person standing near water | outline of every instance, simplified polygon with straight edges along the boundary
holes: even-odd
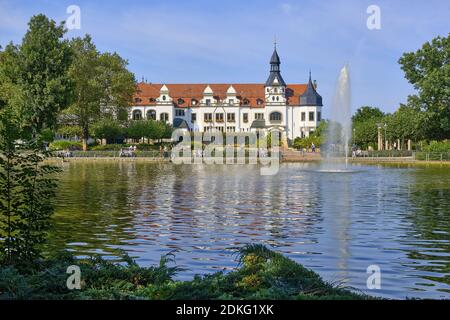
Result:
[[[312,143],[311,148],[313,153],[315,153],[316,147],[314,143]]]

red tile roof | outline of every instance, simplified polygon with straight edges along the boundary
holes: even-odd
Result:
[[[240,101],[241,106],[259,107],[264,107],[265,103],[265,97],[264,84],[209,84],[213,92],[213,97],[220,100],[225,99],[228,88],[232,85],[236,92],[237,97]],[[175,107],[193,107],[192,100],[200,101],[203,97],[203,93],[208,84],[165,84],[169,90],[169,95],[173,100]],[[137,92],[133,99],[133,105],[156,105],[156,100],[160,95],[160,90],[163,84],[143,83],[139,83]],[[307,84],[287,84],[286,93],[288,104],[295,105],[299,103],[299,96],[306,90]],[[243,104],[244,100],[248,100],[248,105]],[[261,99],[262,103],[258,105],[257,100]],[[179,103],[180,98],[183,102]]]

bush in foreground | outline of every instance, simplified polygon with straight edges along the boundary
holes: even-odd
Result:
[[[77,260],[67,254],[54,259],[44,261],[34,270],[20,270],[10,267],[5,267],[0,270],[0,299],[7,299],[368,299],[368,296],[355,293],[347,289],[334,286],[325,282],[316,274],[291,260],[260,245],[249,245],[239,251],[239,268],[235,271],[226,274],[222,272],[203,276],[197,276],[191,281],[177,281],[172,279],[181,268],[168,266],[173,260],[170,254],[162,257],[159,265],[146,268],[140,267],[130,259],[126,258],[126,264],[119,264],[96,258]],[[69,265],[78,265],[81,270],[81,290],[69,290],[66,286],[67,275],[66,270]]]

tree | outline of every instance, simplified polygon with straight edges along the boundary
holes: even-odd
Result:
[[[113,54],[106,53],[102,54],[97,50],[90,36],[87,35],[83,38],[76,38],[71,41],[71,47],[74,52],[75,58],[70,70],[70,74],[74,82],[75,89],[73,103],[65,113],[65,121],[74,123],[82,129],[83,150],[87,150],[87,143],[90,133],[90,126],[104,117],[116,117],[124,112],[121,112],[128,107],[136,88],[133,74],[126,69],[127,62],[115,53]]]
[[[56,180],[52,174],[60,170],[56,167],[42,163],[47,154],[42,151],[39,141],[33,141],[18,143],[20,136],[18,121],[14,119],[11,109],[6,109],[0,115],[0,253],[0,262],[6,264],[23,265],[33,261],[40,256],[40,245],[45,241],[46,231],[50,224],[50,217],[53,212],[52,200],[54,196],[56,187]]]
[[[131,121],[128,126],[126,131],[126,135],[128,138],[137,140],[147,136],[148,132],[148,120],[134,120],[136,121]]]
[[[98,139],[105,139],[109,143],[116,143],[118,139],[123,139],[124,135],[124,129],[120,122],[111,118],[106,118],[101,120],[93,125],[93,135]]]
[[[17,95],[15,105],[18,109],[16,113],[21,117],[21,126],[30,133],[34,135],[42,129],[55,127],[59,112],[68,106],[71,98],[71,84],[68,73],[72,57],[68,42],[62,39],[65,33],[63,23],[56,25],[55,21],[49,19],[43,14],[32,17],[28,25],[29,27],[20,47],[6,49],[12,54],[16,67],[8,66],[9,70],[14,70],[14,74],[9,74],[10,81],[16,85]]]
[[[25,264],[32,261],[40,255],[40,245],[44,242],[53,209],[52,200],[56,186],[53,173],[57,172],[58,168],[42,163],[48,154],[43,150],[42,138],[49,139],[47,128],[54,128],[59,111],[66,106],[71,96],[71,89],[68,77],[68,69],[70,62],[70,54],[66,42],[62,40],[64,29],[42,15],[31,17],[28,30],[20,46],[9,44],[0,55],[0,262],[10,264]]]
[[[423,130],[422,126],[424,115],[424,113],[414,107],[401,104],[398,110],[388,117],[386,117],[385,122],[387,125],[387,139],[392,140],[400,139],[402,145],[406,139],[410,139],[414,141],[417,141],[423,138]]]
[[[383,117],[385,115],[384,114],[380,109],[376,107],[367,106],[363,106],[358,109],[352,117],[352,121],[355,122],[363,122],[369,119],[378,118],[378,119]]]
[[[418,91],[418,95],[409,96],[408,105],[417,106],[425,113],[422,122],[427,139],[444,139],[450,137],[450,38],[450,34],[446,37],[436,37],[430,42],[425,43],[422,48],[414,52],[405,53],[399,60],[402,69],[405,73],[405,77],[414,87]]]
[[[364,149],[368,148],[370,146],[374,147],[376,145],[378,132],[378,125],[383,122],[383,118],[385,115],[379,108],[367,106],[362,106],[364,107],[359,108],[352,117],[353,139],[354,143]]]

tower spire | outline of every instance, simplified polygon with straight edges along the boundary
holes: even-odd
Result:
[[[282,86],[286,86],[286,85],[281,75],[280,70],[280,66],[281,62],[276,49],[276,37],[274,40],[274,50],[270,60],[270,73],[269,77],[266,82],[266,86],[278,85]]]

